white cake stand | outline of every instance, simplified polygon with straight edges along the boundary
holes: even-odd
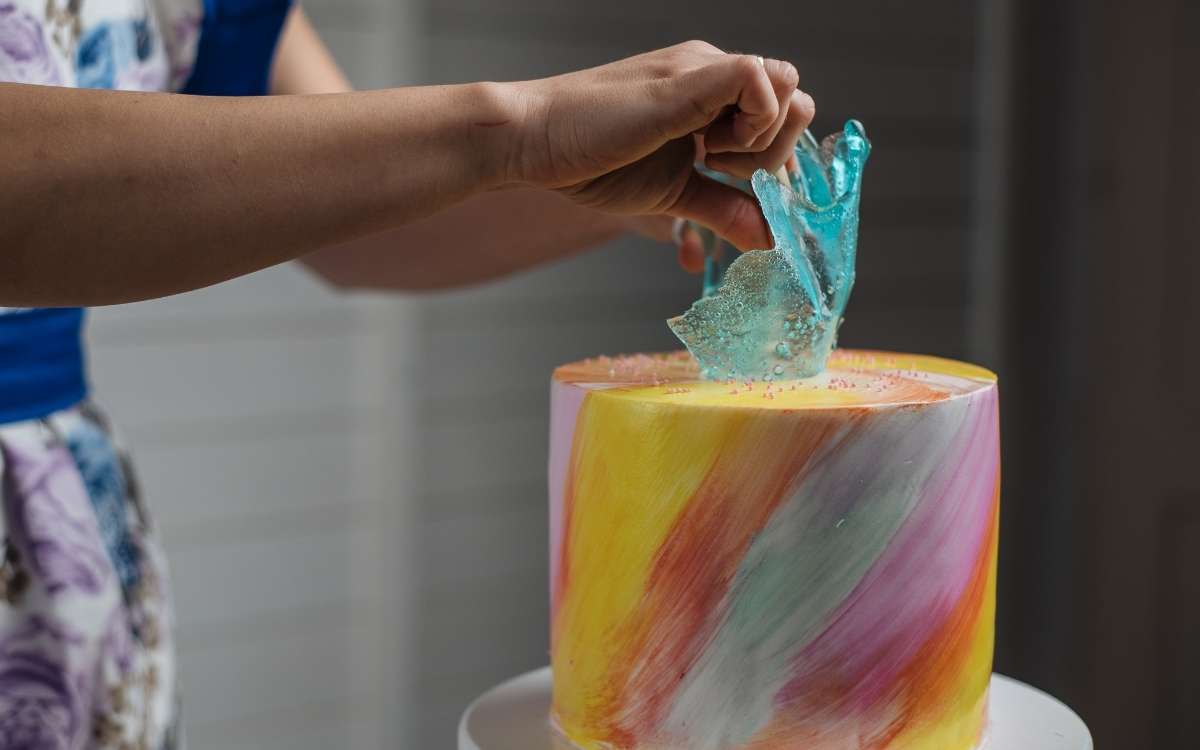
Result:
[[[461,719],[458,732],[458,750],[571,750],[570,745],[558,737],[550,728],[547,721],[551,700],[551,673],[548,667],[512,679],[488,691],[468,707]],[[1088,728],[1073,711],[1052,697],[1032,687],[1000,675],[993,675],[990,696],[990,737],[985,750],[1092,750],[1093,744]]]

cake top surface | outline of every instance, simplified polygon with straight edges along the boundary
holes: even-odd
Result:
[[[605,395],[653,403],[790,410],[927,404],[969,394],[996,385],[996,375],[983,368],[958,361],[922,355],[875,351],[838,349],[830,356],[826,371],[804,380],[744,379],[702,380],[696,361],[686,352],[601,356],[563,365],[554,371],[554,380],[588,390],[603,391]]]

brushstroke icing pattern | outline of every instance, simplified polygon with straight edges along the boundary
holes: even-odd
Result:
[[[839,350],[816,378],[778,383],[703,380],[687,353],[592,359],[559,368],[553,377],[550,463],[553,720],[563,736],[584,750],[783,750],[969,750],[983,741],[992,658],[999,489],[998,406],[995,376],[982,368],[932,357]]]

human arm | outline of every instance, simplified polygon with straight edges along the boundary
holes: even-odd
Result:
[[[326,96],[223,98],[64,89],[0,83],[0,137],[7,163],[0,175],[0,204],[9,208],[0,229],[4,273],[0,275],[0,306],[98,305],[156,297],[205,286],[269,266],[323,246],[370,234],[429,215],[499,182],[497,133],[472,123],[496,117],[504,106],[489,85],[417,88]]]
[[[741,246],[765,240],[765,228],[751,199],[691,173],[691,134],[709,125],[706,139],[731,150],[721,156],[749,170],[752,160],[775,161],[780,144],[799,135],[774,124],[782,117],[769,69],[791,80],[780,101],[794,101],[794,70],[782,63],[759,67],[694,43],[545,81],[410,88],[374,92],[234,99],[75,90],[0,84],[0,143],[5,144],[7,166],[0,174],[0,204],[17,207],[0,227],[5,273],[0,276],[0,306],[103,304],[148,298],[204,286],[317,250],[413,222],[490,190],[552,189],[576,204],[622,216],[666,212],[709,224]],[[724,117],[725,108],[736,105],[739,114]]]
[[[579,252],[633,230],[664,240],[669,239],[673,219],[668,216],[618,216],[580,206],[547,189],[521,188],[482,193],[431,216],[383,232],[322,248],[300,259],[306,266],[334,285],[345,288],[423,290],[450,287],[483,281]],[[272,66],[271,93],[278,95],[336,93],[351,91],[352,87],[300,6],[295,6],[285,23]],[[701,248],[693,235],[679,251],[685,268],[702,264]]]

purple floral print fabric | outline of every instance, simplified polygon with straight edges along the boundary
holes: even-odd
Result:
[[[126,459],[113,440],[102,416],[88,405],[41,420],[0,426],[0,540],[4,550],[0,570],[0,750],[174,750],[181,747],[177,726],[174,666],[165,567],[135,490]]]
[[[64,445],[51,445],[44,448],[16,443],[4,449],[6,487],[4,505],[10,543],[25,556],[31,574],[37,576],[52,595],[67,591],[97,594],[103,590],[111,574],[111,567],[101,542],[96,518],[71,454]]]
[[[181,90],[195,61],[203,14],[203,0],[0,0],[0,82],[146,91]]]
[[[0,2],[0,81],[20,82],[34,84],[59,85],[63,83],[57,63],[43,34],[40,22],[30,13],[18,7],[12,2]]]

